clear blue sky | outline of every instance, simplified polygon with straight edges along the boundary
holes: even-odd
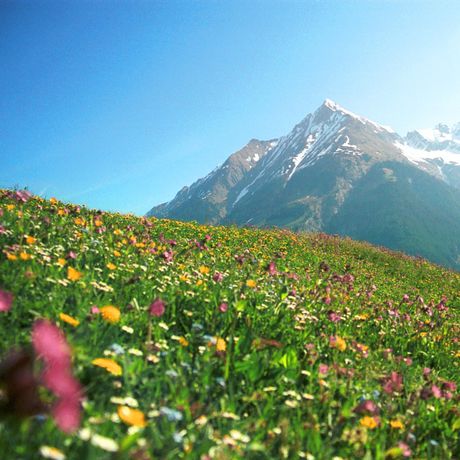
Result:
[[[173,1],[52,1],[0,1],[0,187],[27,186],[36,193],[102,209],[143,214],[154,205],[172,198],[181,187],[206,174],[251,138],[267,139],[285,134],[302,118],[329,97],[353,111],[402,132],[419,127],[429,127],[441,121],[452,123],[460,120],[460,0],[349,0]]]

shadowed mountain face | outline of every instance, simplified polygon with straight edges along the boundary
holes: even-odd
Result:
[[[314,113],[307,115],[287,136],[269,141],[252,140],[244,148],[230,156],[227,161],[204,178],[181,190],[172,201],[153,208],[147,215],[184,220],[195,220],[202,223],[287,227],[296,230],[333,232],[422,256],[451,267],[460,268],[460,144],[460,126],[437,125],[433,130],[419,130],[402,137],[392,130],[350,112],[327,99]]]

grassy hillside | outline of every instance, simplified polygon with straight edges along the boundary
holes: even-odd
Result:
[[[305,458],[309,459],[460,458],[459,442],[460,275],[423,261],[351,241],[318,234],[302,235],[284,231],[215,227],[100,212],[3,190],[0,203],[0,345],[3,362],[0,366],[0,459],[66,458],[71,459],[252,459]],[[19,418],[18,413],[35,415]]]

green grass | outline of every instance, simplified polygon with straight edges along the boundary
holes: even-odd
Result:
[[[42,445],[57,447],[69,459],[260,459],[403,458],[404,450],[414,458],[446,459],[459,457],[460,410],[458,390],[446,394],[446,382],[460,383],[460,275],[430,263],[368,245],[321,234],[298,234],[287,231],[215,227],[92,211],[82,207],[32,198],[23,204],[12,192],[2,191],[0,201],[0,289],[15,295],[11,311],[0,313],[0,349],[3,356],[13,347],[30,347],[32,326],[38,318],[46,318],[60,326],[72,348],[74,374],[84,388],[82,428],[71,435],[60,432],[50,415],[20,419],[4,412],[0,422],[0,459],[37,459]],[[122,404],[136,404],[148,421],[144,428],[130,427],[116,416],[120,400],[112,398],[134,398]],[[90,312],[93,306],[115,305],[121,310],[121,320],[113,324]],[[92,364],[94,358],[113,358],[124,371],[117,377]],[[160,317],[149,316],[149,305],[158,297],[166,303],[165,314]],[[393,371],[402,377],[402,386],[387,394],[383,387]],[[354,410],[362,400],[371,400],[377,405],[379,414],[358,413]],[[119,450],[110,453],[97,445],[97,434],[114,440]],[[75,328],[59,319],[63,312],[81,321]],[[69,266],[83,274],[79,281],[68,280]],[[434,385],[442,390],[441,398],[425,393]],[[50,401],[53,395],[41,388],[42,399]],[[275,262],[277,274],[267,272],[268,263]],[[331,337],[338,337],[342,347],[331,346]],[[169,263],[162,254],[172,250],[173,259]],[[222,281],[212,280],[216,271],[223,275]],[[225,302],[229,308],[223,313],[218,307]],[[432,372],[424,377],[423,368],[430,368]],[[26,235],[37,239],[28,245]],[[113,344],[123,347],[116,355]]]

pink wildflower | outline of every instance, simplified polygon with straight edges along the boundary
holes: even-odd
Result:
[[[13,298],[13,294],[9,292],[0,289],[0,312],[6,312],[10,310],[12,305]]]
[[[153,316],[159,317],[163,315],[165,311],[165,305],[163,301],[159,299],[157,299],[150,305],[149,313]]]
[[[40,320],[34,323],[32,334],[32,340],[35,351],[48,365],[66,365],[70,363],[71,352],[69,347],[61,330],[56,326],[46,320]]]

